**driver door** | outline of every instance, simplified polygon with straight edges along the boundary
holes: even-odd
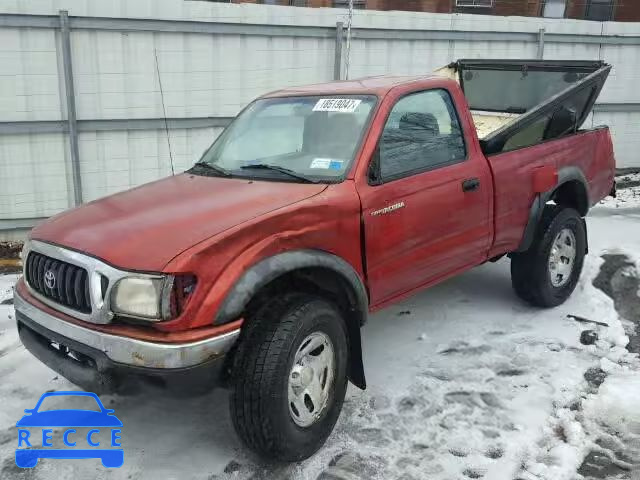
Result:
[[[395,297],[434,282],[468,266],[478,264],[485,260],[491,238],[492,229],[490,212],[491,175],[486,161],[480,152],[466,146],[462,128],[450,93],[444,89],[433,89],[410,94],[400,98],[390,112],[380,139],[374,161],[374,168],[378,176],[360,191],[362,205],[368,278],[370,287],[371,303],[374,307]]]

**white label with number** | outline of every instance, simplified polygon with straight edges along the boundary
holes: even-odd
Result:
[[[323,112],[328,112],[351,113],[355,111],[362,101],[361,99],[338,98],[326,98],[318,100],[312,111]]]

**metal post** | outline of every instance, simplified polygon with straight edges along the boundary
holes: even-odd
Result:
[[[351,58],[351,39],[352,31],[353,11],[354,7],[353,0],[349,0],[348,20],[347,27],[346,53],[345,72],[345,79],[349,81]]]
[[[545,32],[546,32],[544,28],[539,29],[538,40],[538,47],[537,58],[540,60],[544,59],[545,37]]]
[[[74,199],[75,205],[79,205],[83,202],[82,188],[82,184],[80,172],[80,162],[78,142],[78,135],[76,111],[74,81],[72,65],[72,58],[70,38],[70,27],[68,13],[66,10],[59,11],[64,79],[66,97],[68,132],[70,146]]]
[[[344,22],[337,22],[336,25],[335,51],[334,68],[334,80],[341,80],[342,62],[342,50],[344,34]]]

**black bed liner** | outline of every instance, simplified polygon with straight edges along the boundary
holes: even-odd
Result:
[[[584,123],[591,111],[611,70],[611,65],[601,61],[500,60],[466,60],[462,59],[448,66],[455,69],[471,110],[520,114],[517,118],[490,134],[480,141],[484,153],[490,155],[508,150],[507,141],[534,123],[545,122],[543,140],[551,140],[577,131]]]

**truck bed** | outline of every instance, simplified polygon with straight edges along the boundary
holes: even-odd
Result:
[[[583,130],[565,137],[509,152],[487,156],[494,180],[494,239],[489,258],[517,250],[522,241],[532,206],[538,194],[535,187],[534,176],[540,169],[546,168],[557,173],[560,178],[575,176],[571,182],[572,188],[580,188],[579,179],[582,174],[587,184],[588,205],[578,207],[587,210],[608,195],[614,186],[615,160],[612,154],[613,147],[608,127],[601,127],[591,130]],[[584,210],[579,213],[587,214]]]

